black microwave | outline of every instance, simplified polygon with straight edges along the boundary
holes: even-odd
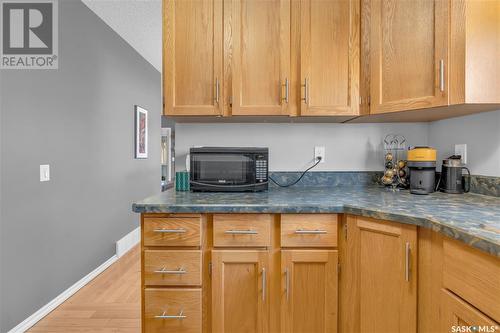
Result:
[[[268,189],[268,148],[242,147],[201,147],[190,149],[190,191],[232,192],[261,191]]]

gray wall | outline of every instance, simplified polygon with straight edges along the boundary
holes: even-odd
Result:
[[[131,202],[160,191],[160,153],[161,74],[147,62],[81,2],[64,0],[59,2],[60,21],[59,36],[60,59],[59,70],[20,70],[0,72],[1,124],[1,237],[1,332],[5,332],[33,313],[67,288],[114,255],[116,241],[138,226],[139,216],[131,212]],[[133,109],[135,103],[149,110],[149,160],[135,160],[133,156]],[[51,164],[51,182],[39,182],[39,164]]]
[[[382,141],[385,135],[391,133],[399,133],[405,135],[410,145],[427,145],[429,124],[425,123],[405,124],[318,124],[271,124],[267,123],[255,124],[182,124],[176,123],[176,167],[178,171],[185,168],[185,156],[191,146],[201,145],[244,146],[265,146],[270,148],[270,171],[293,171],[302,170],[311,164],[314,158],[314,146],[326,146],[326,152],[325,163],[319,165],[313,170],[344,171],[374,171],[383,169]]]
[[[429,143],[438,150],[439,161],[438,165],[440,170],[442,159],[454,154],[454,144],[467,144],[467,164],[470,169],[472,174],[479,175],[500,177],[500,110],[434,122],[430,124],[429,135]]]

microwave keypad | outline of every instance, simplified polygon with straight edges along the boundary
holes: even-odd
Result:
[[[265,160],[256,160],[256,179],[260,181],[264,181],[267,180],[267,161]]]

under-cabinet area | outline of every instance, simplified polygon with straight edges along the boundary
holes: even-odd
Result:
[[[401,223],[348,214],[256,214],[252,213],[196,214],[143,213],[141,217],[142,227],[142,308],[143,332],[227,332],[452,332],[452,327],[465,326],[496,327],[500,319],[498,296],[500,292],[500,260],[496,257],[473,248],[430,229],[406,223]]]

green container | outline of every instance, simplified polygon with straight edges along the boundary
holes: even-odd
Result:
[[[176,172],[175,183],[176,192],[177,191],[189,191],[190,189],[189,178],[189,174],[186,170],[181,172]]]

